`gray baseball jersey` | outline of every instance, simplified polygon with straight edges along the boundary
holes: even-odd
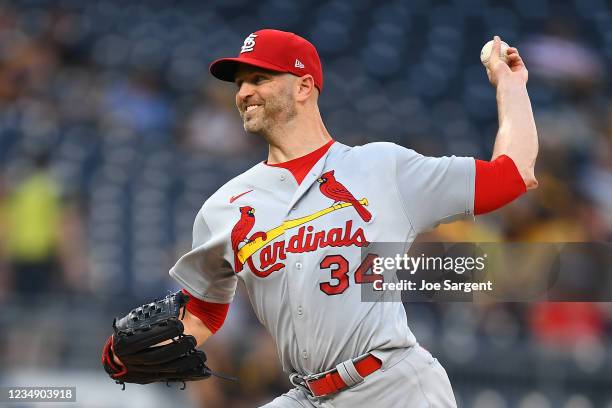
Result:
[[[408,326],[403,305],[398,302],[362,302],[360,285],[370,280],[360,268],[362,249],[376,242],[401,242],[410,245],[418,234],[438,224],[473,212],[475,159],[464,157],[427,157],[392,143],[374,143],[352,148],[335,142],[299,185],[289,170],[260,163],[227,183],[205,202],[194,223],[192,250],[180,258],[170,272],[187,290],[202,300],[219,303],[230,303],[234,295],[238,278],[243,280],[256,315],[275,340],[279,357],[285,371],[306,375],[329,370],[339,363],[371,351],[408,347],[417,343]]]

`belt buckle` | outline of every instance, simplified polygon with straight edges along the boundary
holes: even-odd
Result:
[[[317,397],[318,397],[311,388],[310,385],[309,381],[311,381],[312,380],[308,380],[304,379],[304,383],[306,387],[312,396]]]
[[[328,394],[316,395],[314,391],[312,390],[310,386],[310,382],[319,380],[320,379],[324,377],[328,373],[332,372],[334,370],[329,370],[331,371],[323,372],[325,373],[312,374],[302,377],[302,378],[304,382],[305,386],[314,397],[324,397],[331,394]]]

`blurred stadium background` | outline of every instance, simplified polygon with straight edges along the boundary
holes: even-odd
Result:
[[[168,268],[190,245],[193,218],[205,199],[223,183],[265,157],[266,149],[259,139],[244,133],[233,103],[234,86],[215,82],[207,73],[208,62],[219,56],[236,55],[245,36],[259,28],[270,27],[298,32],[317,45],[324,65],[325,88],[320,100],[323,117],[336,140],[351,145],[381,140],[392,141],[429,155],[457,154],[489,159],[497,126],[495,96],[478,58],[481,46],[495,34],[519,48],[530,72],[529,88],[542,145],[537,172],[541,187],[497,214],[437,229],[432,237],[443,240],[549,242],[566,241],[609,241],[612,236],[612,4],[605,0],[554,1],[550,0],[419,0],[400,2],[363,0],[301,1],[273,0],[165,1],[75,0],[57,1],[0,1],[0,385],[77,385],[77,407],[253,407],[289,389],[270,338],[255,319],[241,287],[225,325],[206,348],[212,368],[241,377],[238,384],[216,379],[189,385],[186,392],[163,386],[128,386],[123,392],[102,373],[99,355],[113,316],[178,287],[167,275]],[[408,320],[419,341],[440,359],[448,371],[461,407],[492,408],[575,408],[612,407],[612,308],[605,303],[471,305],[473,304],[407,304]]]

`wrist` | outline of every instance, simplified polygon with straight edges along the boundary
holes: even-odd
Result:
[[[497,83],[497,87],[496,87],[498,91],[503,91],[507,89],[511,89],[524,88],[526,87],[526,83],[520,78],[515,75],[509,74],[504,74],[499,77]]]

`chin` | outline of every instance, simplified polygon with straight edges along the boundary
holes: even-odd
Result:
[[[244,126],[245,131],[249,132],[253,132],[257,130],[257,125],[248,121],[243,123],[243,128]]]
[[[250,120],[252,121],[247,121],[243,123],[244,130],[248,132],[257,134],[261,132],[262,128],[261,124],[256,121]]]

